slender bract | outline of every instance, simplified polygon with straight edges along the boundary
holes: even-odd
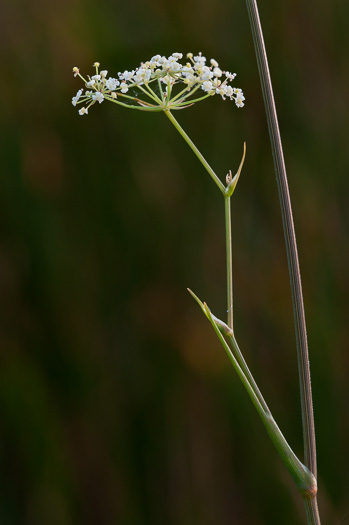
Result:
[[[303,298],[297,247],[288,184],[281,140],[273,92],[267,57],[259,14],[256,0],[246,0],[257,60],[261,84],[265,106],[277,181],[285,239],[291,287],[297,347],[299,375],[302,417],[305,464],[312,473],[317,477],[316,447],[309,359]],[[312,524],[320,524],[317,508],[316,496],[306,503],[308,522]],[[308,511],[310,502],[314,508],[312,512]]]

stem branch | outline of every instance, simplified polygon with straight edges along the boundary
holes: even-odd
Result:
[[[225,187],[209,164],[189,137],[169,110],[165,110],[164,112],[169,119],[198,158],[219,188],[224,195]]]

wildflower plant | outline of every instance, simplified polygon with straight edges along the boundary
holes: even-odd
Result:
[[[272,441],[304,500],[308,524],[320,525],[316,502],[317,486],[316,476],[310,464],[303,464],[290,447],[275,421],[268,406],[263,397],[237,343],[233,322],[232,232],[231,211],[231,199],[242,171],[246,150],[245,143],[242,159],[235,175],[229,170],[223,183],[172,114],[173,111],[187,108],[198,102],[218,94],[223,100],[233,101],[238,108],[243,108],[245,99],[242,90],[231,84],[237,75],[221,69],[217,61],[212,59],[208,62],[201,52],[195,56],[191,53],[186,54],[187,62],[182,64],[183,53],[174,53],[168,57],[156,55],[133,70],[120,72],[114,77],[108,76],[108,71],[101,70],[98,62],[94,63],[95,75],[83,77],[77,67],[73,68],[74,77],[80,77],[84,85],[72,99],[73,106],[83,105],[79,110],[79,115],[87,115],[91,107],[97,103],[108,101],[126,108],[154,112],[163,112],[188,144],[218,187],[224,197],[225,211],[227,286],[227,323],[214,316],[208,306],[189,290],[210,322],[259,415]],[[301,379],[301,391],[307,389],[306,381]],[[262,85],[267,85],[266,79],[262,77]]]

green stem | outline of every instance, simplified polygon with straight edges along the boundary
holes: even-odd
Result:
[[[164,97],[162,88],[161,83],[159,78],[157,81],[159,90],[162,103],[164,102]]]
[[[226,260],[227,282],[227,323],[231,330],[234,331],[233,324],[233,283],[232,260],[232,238],[231,215],[231,205],[230,196],[225,196],[224,200],[225,202],[225,221],[226,243]]]
[[[167,91],[166,106],[166,108],[169,102],[170,102],[172,90],[172,86],[170,80],[168,80],[167,83]]]
[[[224,195],[225,191],[225,187],[218,177],[214,171],[203,156],[195,145],[188,136],[169,110],[165,110],[164,112],[169,119],[198,158],[219,188]]]
[[[234,355],[245,375],[249,383],[258,399],[261,406],[266,413],[271,413],[256,383],[252,374],[249,369],[235,338],[234,333],[229,326],[217,318],[213,314],[212,317],[215,322],[224,336],[229,340],[231,348],[234,353]]]
[[[224,198],[225,202],[225,221],[226,243],[226,260],[227,282],[227,323],[231,330],[232,334],[234,334],[233,319],[233,281],[232,258],[232,233],[231,210],[231,204],[230,199],[233,194],[240,176],[242,168],[244,163],[246,151],[246,143],[244,143],[243,155],[237,172],[233,179],[230,171],[226,179],[227,185]]]
[[[187,92],[191,90],[190,89],[187,85],[184,89],[179,92],[176,96],[172,97],[172,102],[174,102]]]
[[[156,102],[161,105],[162,101],[162,98],[160,101],[160,99],[152,89],[149,84],[148,82],[146,85],[145,83],[146,88],[149,90],[153,97]],[[162,96],[162,92],[161,90],[161,94]]]
[[[221,332],[218,324],[215,320],[205,302],[201,307],[211,323],[227,354],[255,407],[273,443],[296,484],[298,490],[304,498],[310,501],[316,493],[317,487],[315,478],[305,465],[303,465],[294,453],[279,428],[266,404],[261,403],[259,397],[254,390],[232,351],[225,340]],[[235,338],[232,337],[233,345],[238,348]],[[256,388],[259,393],[257,385]]]
[[[105,96],[105,99],[111,102],[129,109],[134,109],[144,111],[159,112],[163,110],[161,109],[163,108],[154,106],[146,107],[138,106],[134,106],[130,104],[126,104],[119,101],[108,96]],[[137,98],[132,100],[137,101]]]
[[[157,97],[156,97],[155,93],[150,92],[152,91],[150,87],[146,84],[145,85],[148,90],[148,91],[140,85],[137,86],[141,91],[155,102],[157,103],[161,103],[160,99]]]
[[[187,97],[184,97],[178,101],[177,102],[174,106],[178,105],[182,105],[183,103],[188,104],[193,104],[197,102],[201,101],[209,97],[213,96],[213,93],[209,93],[207,94],[202,96],[202,97],[195,99],[191,99]],[[172,99],[171,101],[171,107],[172,105]]]

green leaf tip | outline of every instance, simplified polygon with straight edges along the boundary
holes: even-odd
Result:
[[[231,197],[234,192],[241,173],[245,158],[246,152],[246,142],[244,142],[243,155],[237,172],[235,176],[233,178],[230,169],[229,172],[226,177],[227,186],[225,190],[225,197]]]
[[[188,291],[200,307],[207,318],[208,316],[207,311],[209,311],[209,310],[206,303],[205,302],[203,303],[196,295],[193,291],[188,288],[187,289]]]

